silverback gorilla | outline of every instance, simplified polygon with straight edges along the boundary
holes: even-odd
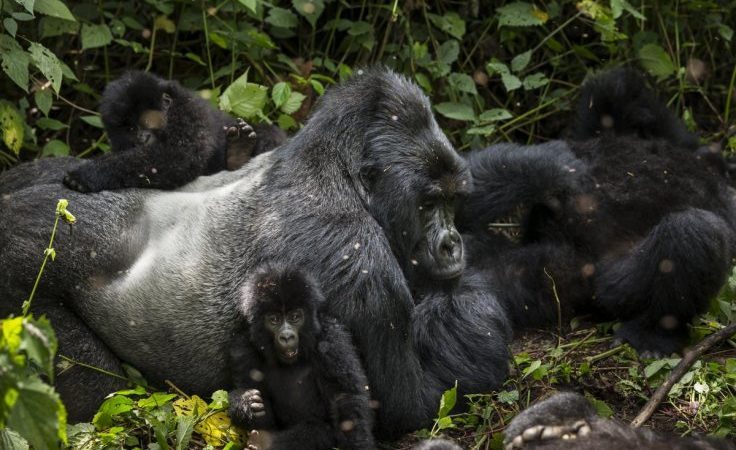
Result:
[[[287,143],[256,158],[240,170],[202,177],[175,192],[134,189],[83,194],[64,188],[63,175],[83,163],[69,158],[15,168],[0,175],[0,258],[6,271],[0,275],[0,314],[18,312],[43,256],[57,198],[67,198],[78,220],[72,233],[56,233],[56,262],[47,266],[33,311],[48,314],[60,333],[60,354],[116,371],[120,360],[136,366],[154,384],[170,379],[185,390],[206,394],[228,385],[227,348],[237,325],[240,288],[255,268],[265,261],[311,269],[325,293],[327,311],[350,330],[363,363],[373,396],[378,401],[377,430],[383,438],[426,425],[433,418],[440,395],[457,380],[463,392],[486,390],[499,386],[507,374],[508,323],[500,306],[477,278],[469,277],[461,290],[449,291],[462,274],[464,247],[452,219],[456,200],[471,190],[471,179],[465,161],[454,151],[432,116],[428,99],[414,83],[386,69],[362,70],[348,82],[330,89],[321,99],[308,123]],[[76,374],[73,378],[57,377],[57,385],[74,419],[95,410],[110,381],[92,381],[93,373]],[[411,290],[432,285],[432,294],[415,304]]]
[[[458,215],[458,225],[466,234],[470,265],[485,270],[515,326],[553,324],[558,314],[550,286],[555,282],[564,309],[594,312],[605,318],[623,321],[616,338],[629,342],[639,351],[662,355],[681,350],[687,336],[687,324],[704,309],[723,284],[736,251],[734,195],[712,158],[703,158],[696,138],[651,92],[636,72],[620,69],[598,75],[583,87],[573,139],[528,146],[501,144],[468,155],[475,189]],[[515,235],[508,232],[512,224],[518,225]]]

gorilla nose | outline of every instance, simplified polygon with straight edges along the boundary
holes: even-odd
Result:
[[[296,336],[294,332],[290,331],[285,331],[280,333],[278,337],[279,343],[286,346],[290,345],[294,343],[296,339]]]
[[[454,264],[455,263],[462,259],[462,254],[463,250],[462,243],[462,239],[459,233],[454,229],[444,231],[439,243],[439,250],[437,253],[437,258],[441,264],[446,265]]]

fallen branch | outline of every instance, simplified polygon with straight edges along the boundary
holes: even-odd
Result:
[[[632,427],[639,427],[648,420],[672,388],[685,374],[700,357],[713,346],[730,337],[736,333],[736,323],[729,325],[714,333],[708,336],[689,350],[685,352],[681,360],[673,370],[665,381],[655,392],[647,403],[631,423]]]

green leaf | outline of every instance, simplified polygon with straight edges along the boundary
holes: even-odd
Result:
[[[323,0],[292,0],[293,8],[308,21],[311,25],[314,28],[318,19],[324,10],[324,4]]]
[[[77,21],[66,5],[60,0],[36,0],[34,6],[34,10],[39,13],[47,16],[54,17],[68,21],[75,22]]]
[[[510,72],[509,68],[503,63],[499,61],[494,58],[487,64],[486,69],[489,75],[500,74],[509,74]]]
[[[359,36],[365,34],[372,33],[373,29],[372,25],[368,22],[362,21],[353,22],[348,30],[348,34],[352,36]]]
[[[666,51],[660,46],[656,44],[647,44],[640,49],[638,55],[641,65],[652,75],[660,79],[666,78],[672,75],[676,72],[676,68]]]
[[[493,122],[505,120],[513,117],[511,113],[507,109],[499,108],[495,108],[482,112],[478,118],[480,122]]]
[[[274,7],[269,11],[269,15],[264,21],[270,24],[277,27],[289,29],[294,28],[298,25],[298,20],[297,16],[290,11],[286,9],[278,7]]]
[[[57,348],[57,342],[55,334],[48,320],[44,316],[37,319],[25,319],[24,324],[20,349],[26,353],[29,359],[34,362],[45,371],[46,376],[53,381],[53,358]]]
[[[547,13],[538,9],[536,6],[526,2],[513,2],[496,9],[498,16],[499,26],[534,26],[544,24],[549,18]]]
[[[323,84],[319,81],[313,78],[312,77],[309,81],[310,85],[311,85],[313,90],[320,96],[324,94],[325,89]]]
[[[271,97],[276,107],[279,108],[285,104],[291,94],[291,88],[289,84],[284,82],[279,82],[274,85],[272,89]]]
[[[18,4],[24,7],[26,11],[28,11],[32,16],[33,12],[34,0],[15,0]]]
[[[233,113],[240,117],[247,119],[252,119],[263,113],[262,111],[267,101],[267,87],[253,83],[247,82],[247,72],[233,82],[223,93],[220,97],[219,107],[224,111]]]
[[[133,400],[127,397],[116,395],[105,400],[99,408],[92,421],[96,428],[100,430],[106,429],[113,425],[112,417],[125,413],[132,410],[134,406]]]
[[[531,49],[526,51],[514,57],[511,62],[511,70],[518,73],[525,68],[529,63],[531,59],[532,53]]]
[[[454,87],[457,91],[467,93],[473,95],[477,95],[477,91],[475,83],[472,78],[468,75],[463,73],[451,73],[448,78],[449,84]]]
[[[104,127],[101,120],[101,116],[99,115],[84,115],[86,116],[81,116],[80,119],[84,122],[96,128],[103,129]]]
[[[614,19],[618,19],[621,15],[624,10],[626,11],[637,19],[641,20],[645,20],[647,19],[626,0],[610,0],[610,2],[612,13]]]
[[[53,102],[53,98],[52,94],[49,89],[38,89],[34,94],[34,99],[37,106],[42,113],[47,117]],[[42,125],[40,123],[43,118],[36,123],[40,126]]]
[[[7,148],[17,155],[22,147],[24,136],[24,119],[11,103],[0,99],[0,130],[2,133],[2,139]]]
[[[174,22],[170,19],[164,15],[158,15],[154,21],[154,29],[159,29],[165,31],[166,33],[173,34],[176,30],[176,26]]]
[[[451,102],[446,102],[435,105],[435,109],[444,116],[453,119],[463,121],[475,121],[475,114],[472,107],[463,103]]]
[[[151,409],[162,406],[178,396],[175,394],[170,394],[159,392],[157,392],[146,398],[138,400],[137,405],[142,408],[147,409]]]
[[[176,450],[184,450],[188,449],[188,446],[191,439],[197,417],[193,416],[178,416],[176,420],[177,421],[176,438]]]
[[[452,428],[455,426],[453,422],[451,417],[444,416],[446,417],[444,417],[439,418],[436,422],[437,426],[436,424],[438,430],[442,430]]]
[[[211,410],[226,409],[229,405],[229,399],[228,392],[224,390],[217,390],[211,395],[212,401],[208,406]]]
[[[501,75],[502,81],[507,91],[511,91],[517,89],[522,86],[521,80],[517,76],[510,74],[506,73]]]
[[[241,4],[247,8],[251,13],[256,14],[257,12],[258,0],[238,0]]]
[[[441,419],[447,417],[454,407],[456,403],[457,397],[457,381],[453,387],[453,388],[446,390],[443,394],[440,401],[440,405],[437,417]]]
[[[526,378],[529,375],[533,373],[542,366],[542,364],[541,360],[534,360],[523,372],[523,374],[522,379]]]
[[[277,123],[280,128],[284,130],[288,130],[297,128],[298,124],[294,118],[288,115],[284,114],[280,114],[277,119]]]
[[[39,22],[39,31],[41,38],[45,38],[59,36],[63,34],[78,34],[80,27],[80,23],[61,19],[54,17],[42,17]]]
[[[52,140],[45,144],[42,150],[42,156],[68,156],[70,151],[69,147],[65,142],[58,140]]]
[[[466,31],[466,25],[464,20],[455,12],[451,12],[441,16],[434,14],[428,14],[429,20],[439,29],[453,37],[459,40],[463,37]]]
[[[437,52],[437,60],[440,62],[449,66],[457,60],[459,55],[460,47],[458,41],[454,40],[450,40],[441,44]]]
[[[9,415],[7,425],[26,439],[35,450],[57,449],[59,439],[66,440],[66,411],[58,396],[53,389],[36,378],[31,378],[18,383],[18,398]]]
[[[7,450],[28,450],[29,448],[28,442],[20,435],[16,432],[12,430],[8,429],[0,429],[0,449]]]
[[[18,26],[17,22],[13,19],[8,17],[3,20],[3,25],[5,29],[11,36],[15,38],[18,27]]]
[[[609,418],[613,416],[613,411],[607,403],[601,400],[592,397],[586,396],[586,397],[594,407],[598,415],[605,418]]]
[[[484,125],[486,126],[474,127],[467,130],[465,134],[471,135],[491,136],[496,130],[496,125]]]
[[[524,78],[523,82],[523,86],[525,90],[532,90],[549,84],[549,80],[542,72],[538,72],[528,76]]]
[[[41,44],[33,42],[29,47],[29,51],[31,56],[31,61],[52,84],[54,90],[57,94],[60,89],[63,76],[62,65],[60,61],[55,54]]]
[[[9,78],[25,91],[28,92],[29,74],[28,65],[30,61],[30,55],[11,37],[0,33],[0,64],[3,70]]]
[[[519,400],[519,394],[518,390],[513,390],[509,391],[502,391],[497,394],[498,401],[507,404],[511,405],[515,403]]]
[[[101,24],[83,24],[81,30],[81,36],[82,50],[93,48],[103,47],[111,43],[113,39],[112,33],[107,25]]]
[[[728,42],[730,43],[733,37],[733,33],[734,33],[733,29],[729,26],[722,23],[718,25],[718,31],[722,38],[723,38]]]
[[[286,114],[292,114],[299,110],[306,96],[299,92],[293,91],[287,100],[284,104],[280,109]]]

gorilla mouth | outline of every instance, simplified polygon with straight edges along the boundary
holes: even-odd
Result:
[[[280,352],[281,359],[286,362],[290,362],[295,360],[298,356],[298,349],[294,349],[292,350],[287,350]]]
[[[464,268],[464,263],[460,262],[447,267],[439,268],[435,269],[432,273],[432,277],[437,280],[447,280],[456,278],[462,275]]]

